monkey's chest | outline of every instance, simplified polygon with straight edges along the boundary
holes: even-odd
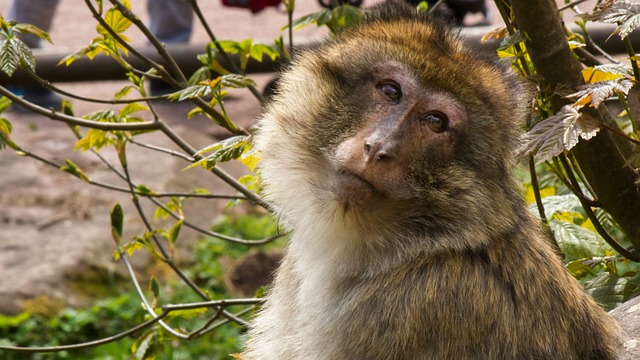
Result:
[[[397,271],[374,278],[362,279],[347,279],[324,289],[326,294],[316,293],[315,308],[320,309],[310,318],[300,319],[303,326],[303,333],[315,340],[307,344],[317,349],[322,348],[323,359],[431,359],[452,351],[466,358],[474,358],[485,344],[509,338],[501,324],[509,321],[504,318],[515,316],[506,297],[495,295],[478,298],[479,294],[490,294],[486,279],[474,278],[478,281],[455,281],[444,272],[435,274],[432,269]]]

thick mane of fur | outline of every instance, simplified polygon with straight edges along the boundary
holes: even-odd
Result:
[[[260,173],[264,183],[264,195],[292,237],[265,304],[253,324],[245,360],[413,359],[560,359],[613,360],[615,352],[616,327],[570,275],[545,240],[517,190],[511,174],[518,128],[526,113],[525,93],[508,66],[471,52],[445,21],[422,14],[404,4],[393,2],[368,10],[360,22],[322,43],[299,53],[281,76],[279,87],[259,123],[254,145],[261,153]],[[397,157],[386,161],[369,157],[369,140],[378,129],[382,137],[395,133],[399,144]],[[448,112],[450,129],[432,132],[424,117],[435,112]],[[384,91],[405,90],[405,102],[389,99]]]

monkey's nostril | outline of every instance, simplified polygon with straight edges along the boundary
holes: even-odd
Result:
[[[371,149],[371,145],[369,143],[365,143],[364,149],[366,154],[370,153]]]

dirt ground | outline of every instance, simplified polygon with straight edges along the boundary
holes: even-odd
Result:
[[[111,255],[115,249],[110,230],[109,211],[117,201],[125,207],[125,236],[130,237],[141,232],[142,224],[136,216],[128,195],[93,187],[41,162],[16,156],[13,151],[5,149],[0,154],[0,314],[12,314],[20,311],[22,301],[41,295],[62,299],[72,305],[83,305],[83,296],[73,291],[70,282],[89,270],[107,274],[124,270],[123,264],[114,262]],[[12,139],[26,150],[60,164],[68,157],[89,174],[89,178],[120,186],[125,186],[91,154],[73,150],[76,140],[65,124],[12,109],[3,114],[13,125]],[[129,156],[133,175],[137,182],[148,186],[156,191],[177,192],[206,187],[213,193],[236,194],[228,186],[203,169],[180,171],[187,165],[183,160],[141,148],[131,148]],[[286,22],[286,13],[272,7],[254,15],[246,10],[222,7],[220,1],[209,0],[198,2],[218,39],[242,40],[249,37],[268,44],[280,34],[279,30]],[[95,35],[95,22],[83,2],[76,0],[60,0],[50,32],[54,45],[46,45],[45,49],[57,50],[63,48],[75,51],[86,45]],[[225,132],[203,116],[187,120],[186,114],[194,106],[181,103],[160,103],[155,110],[177,133],[198,149],[227,136]],[[226,105],[228,114],[243,126],[249,127],[260,114],[259,102],[247,91],[234,91]],[[117,90],[126,85],[126,81],[106,81],[97,83],[62,83],[58,85],[66,91],[95,98],[111,99]],[[206,228],[223,209],[226,201],[195,201],[186,210],[190,220]],[[108,106],[71,100],[75,113],[81,115],[102,109],[118,109],[122,106]],[[171,142],[158,133],[143,136],[142,141],[159,146],[176,149]],[[208,39],[203,27],[196,23],[190,43],[202,45],[203,53]],[[296,17],[319,9],[315,1],[300,1],[296,10]],[[133,10],[146,22],[146,0],[132,2]],[[145,45],[144,36],[132,29],[127,33],[134,44]],[[272,74],[258,74],[254,77],[260,89],[272,78]],[[245,172],[243,166],[234,165],[224,168],[237,178]],[[187,231],[181,239],[186,246],[197,238],[197,233]],[[0,13],[7,15],[11,0],[0,0]],[[135,256],[137,267],[144,266],[147,260],[145,256]],[[110,160],[117,160],[109,148],[100,153]],[[316,37],[317,30],[310,28],[304,31],[304,37]]]

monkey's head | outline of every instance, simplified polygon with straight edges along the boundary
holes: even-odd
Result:
[[[392,4],[368,11],[361,23],[298,55],[282,76],[278,91],[260,123],[256,144],[263,154],[261,169],[266,195],[283,219],[291,227],[336,221],[358,233],[447,231],[460,225],[461,220],[476,226],[498,227],[503,225],[478,221],[488,213],[496,212],[495,204],[507,198],[504,187],[513,187],[509,176],[518,124],[523,119],[521,88],[507,66],[470,52],[446,24],[398,4]]]

